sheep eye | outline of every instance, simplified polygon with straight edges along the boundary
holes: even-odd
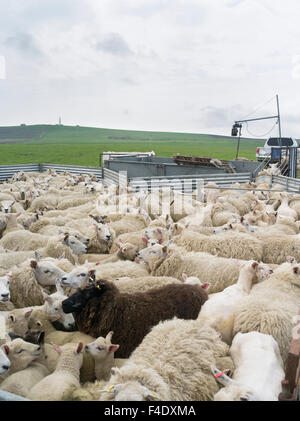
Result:
[[[105,348],[99,347],[96,348],[100,351],[101,351]]]
[[[83,273],[79,276],[85,277],[86,275],[87,274]]]
[[[71,241],[71,244],[74,244],[74,241]]]
[[[44,273],[49,273],[50,271],[49,270],[45,270]]]
[[[25,350],[22,349],[18,351],[17,350],[16,354],[19,354],[23,352]]]

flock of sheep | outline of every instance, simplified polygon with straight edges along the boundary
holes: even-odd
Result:
[[[135,191],[128,186],[105,186],[92,175],[75,175],[49,170],[45,173],[17,173],[0,187],[0,389],[33,400],[111,401],[140,400],[184,401],[241,400],[278,400],[285,374],[284,369],[292,338],[294,322],[300,307],[300,195],[290,195],[277,185],[268,192],[262,175],[257,178],[256,183],[236,184],[229,190],[222,190],[212,183],[206,186],[204,203],[199,203],[193,194],[183,194],[165,189],[155,192]]]

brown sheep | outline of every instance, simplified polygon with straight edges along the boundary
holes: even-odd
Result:
[[[117,358],[128,358],[131,353],[141,342],[150,329],[161,321],[171,319],[175,317],[183,319],[197,319],[202,305],[208,298],[207,292],[200,285],[173,284],[151,289],[145,292],[138,292],[133,294],[121,293],[112,282],[100,280],[95,284],[79,290],[70,297],[62,302],[62,308],[65,313],[73,312],[77,327],[80,331],[95,337],[106,336],[110,331],[114,331],[114,341],[121,346],[116,353]]]

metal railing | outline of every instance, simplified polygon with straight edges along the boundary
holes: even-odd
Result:
[[[268,157],[266,158],[262,161],[261,162],[258,167],[254,170],[252,174],[253,178],[256,178],[261,171],[265,169],[270,162],[270,158]]]
[[[17,165],[1,165],[0,168],[0,182],[12,177],[16,172],[23,171],[24,173],[29,172],[39,172],[40,170],[40,165],[38,164],[19,164]]]
[[[145,177],[131,178],[129,181],[129,185],[136,190],[144,189],[150,192],[154,189],[166,187],[169,187],[173,190],[189,192],[195,190],[201,185],[205,185],[210,182],[214,182],[219,186],[223,186],[225,187],[230,186],[234,183],[245,183],[251,180],[251,173],[240,173],[238,174],[228,174],[192,175],[161,177]]]
[[[102,169],[99,167],[82,166],[70,165],[52,164],[42,163],[41,165],[40,163],[41,171],[41,172],[45,172],[49,169],[53,169],[54,170],[58,173],[62,173],[66,171],[72,174],[92,174],[96,175],[98,179],[102,179]]]
[[[49,164],[45,163],[37,164],[29,164],[7,165],[0,165],[0,182],[10,178],[16,173],[19,172],[29,173],[34,172],[44,172],[49,169],[53,169],[58,173],[62,173],[66,171],[72,174],[95,174],[99,181],[102,177],[102,168],[98,167],[81,166],[71,165]]]
[[[297,179],[283,176],[273,175],[271,177],[271,183],[272,185],[277,184],[282,186],[286,189],[285,190],[289,192],[300,193],[300,179]]]
[[[117,184],[127,183],[127,176],[122,172],[117,172],[110,170],[106,168],[103,168],[103,183],[106,185],[110,185],[114,184],[119,185]]]

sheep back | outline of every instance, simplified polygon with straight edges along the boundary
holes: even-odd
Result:
[[[132,294],[120,293],[116,287],[111,282],[105,281],[108,288],[100,297],[90,299],[82,310],[74,314],[75,319],[78,329],[94,337],[106,336],[110,330],[114,332],[113,341],[121,346],[114,356],[121,358],[128,358],[131,353],[141,342],[150,329],[161,321],[170,319],[174,317],[185,319],[196,319],[203,303],[208,299],[207,293],[199,286],[182,284],[182,285],[173,284],[139,293]]]

